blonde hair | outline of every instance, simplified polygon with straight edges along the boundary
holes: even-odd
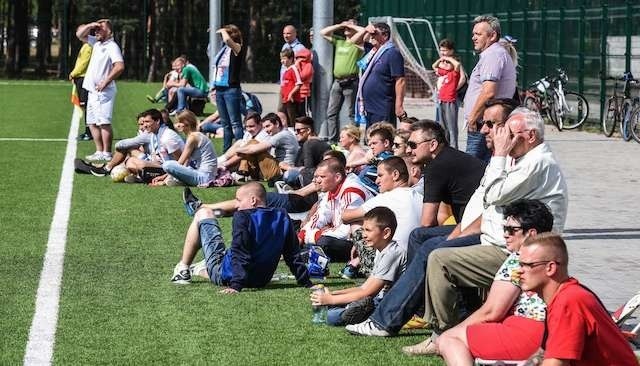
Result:
[[[184,124],[189,127],[190,132],[197,131],[197,128],[198,120],[195,114],[189,110],[184,110],[178,114],[177,117],[177,121]]]
[[[361,133],[360,128],[352,124],[349,124],[341,129],[341,132],[344,132],[350,137],[357,141],[360,141],[361,137]]]

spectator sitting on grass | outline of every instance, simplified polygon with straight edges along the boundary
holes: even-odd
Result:
[[[316,169],[314,176],[314,180],[320,190],[325,193],[319,201],[316,212],[310,217],[298,234],[301,244],[314,245],[320,246],[333,261],[349,261],[352,243],[349,239],[351,231],[351,225],[342,222],[342,214],[347,209],[357,208],[370,198],[371,194],[362,184],[355,174],[346,174],[344,165],[334,157],[321,162]]]
[[[279,178],[282,174],[279,165],[282,162],[293,165],[295,162],[295,157],[298,152],[299,148],[298,142],[295,136],[288,130],[284,128],[280,119],[275,113],[270,113],[262,118],[262,125],[265,131],[269,134],[269,138],[263,142],[251,141],[244,146],[236,148],[236,153],[242,158],[237,173],[244,176],[249,176],[253,179],[258,179],[271,180]],[[269,154],[273,148],[274,155]]]
[[[219,292],[229,294],[240,292],[244,288],[258,288],[266,286],[273,276],[281,255],[299,284],[308,287],[312,286],[305,264],[299,255],[299,249],[292,223],[285,210],[265,207],[266,191],[260,183],[249,182],[236,190],[236,199],[238,203],[238,211],[234,213],[232,224],[232,240],[229,250],[226,250],[219,225],[212,210],[208,209],[198,210],[187,232],[181,259],[175,267],[171,282],[175,284],[190,284],[193,275],[201,276],[209,279],[213,284],[227,287]],[[191,267],[192,262],[201,247],[205,259]]]
[[[366,201],[359,208],[345,210],[342,215],[343,221],[349,223],[359,222],[371,210],[379,206],[387,207],[392,210],[397,220],[403,224],[394,231],[393,239],[402,250],[406,251],[409,236],[412,230],[420,225],[420,218],[422,210],[422,196],[409,186],[409,174],[406,163],[402,158],[394,156],[382,161],[379,165],[377,171],[378,176],[376,182],[380,190],[380,194]],[[342,271],[343,277],[352,278],[357,274],[362,256],[373,253],[363,250],[361,241],[354,241],[356,254],[352,252],[352,259]],[[366,263],[374,262],[370,258]],[[371,269],[366,269],[366,274]]]
[[[156,93],[155,97],[148,95],[145,97],[152,103],[158,103],[162,102],[166,104],[170,102],[174,98],[177,91],[177,87],[173,86],[169,88],[168,83],[169,81],[177,83],[180,78],[180,71],[177,62],[174,60],[172,63],[172,70],[166,74],[163,79],[163,87]]]
[[[223,154],[217,158],[218,167],[225,170],[234,171],[238,166],[242,158],[237,153],[237,149],[250,143],[250,141],[261,142],[265,141],[269,138],[269,134],[262,128],[261,118],[260,114],[253,112],[249,112],[244,120],[244,135],[242,139],[237,141]]]
[[[367,246],[375,249],[376,255],[372,272],[365,282],[360,286],[324,293],[312,292],[311,297],[312,305],[327,305],[331,306],[328,311],[327,324],[337,326],[358,323],[366,319],[371,313],[378,299],[381,299],[406,268],[406,252],[393,239],[397,225],[397,221],[393,211],[385,207],[376,207],[364,214],[363,231],[363,236]]]
[[[389,157],[393,156],[392,147],[394,136],[394,129],[391,124],[384,122],[379,122],[372,124],[368,131],[368,144],[370,149],[363,160],[353,164],[367,164],[358,175],[361,180],[366,187],[376,195],[379,189],[375,183],[377,176],[377,164]]]
[[[119,141],[116,145],[116,153],[112,159],[103,167],[95,167],[91,168],[91,174],[98,176],[105,176],[109,174],[112,168],[124,162],[130,173],[124,180],[128,183],[138,183],[142,182],[142,170],[146,168],[154,168],[157,170],[161,170],[162,163],[167,160],[177,160],[181,155],[185,144],[178,134],[163,123],[161,113],[156,109],[150,109],[139,114],[138,124],[142,123],[142,127],[145,132],[139,129],[139,133],[136,137]]]
[[[295,133],[300,146],[298,153],[295,160],[295,167],[285,162],[281,162],[279,166],[284,173],[283,180],[292,187],[298,188],[311,182],[315,168],[323,159],[323,154],[331,148],[327,143],[317,138],[314,128],[314,122],[312,118],[304,116],[305,117],[298,117],[295,121]]]
[[[360,144],[361,132],[357,126],[350,124],[341,129],[339,140],[339,144],[346,152],[347,157],[346,168],[347,172],[352,172],[357,174],[363,167],[359,162],[365,160],[366,152]]]
[[[204,134],[197,131],[197,118],[193,112],[186,110],[178,114],[175,125],[178,131],[183,133],[186,137],[186,143],[181,155],[178,160],[168,160],[163,162],[162,167],[166,174],[153,179],[152,185],[167,185],[172,186],[179,185],[200,186],[207,186],[215,179],[217,171],[217,159],[215,151],[209,138]]]

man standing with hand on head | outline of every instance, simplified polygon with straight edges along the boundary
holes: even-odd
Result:
[[[86,120],[91,132],[96,148],[95,153],[85,158],[90,161],[108,161],[112,159],[111,148],[113,133],[111,125],[113,106],[117,90],[114,80],[121,75],[125,67],[121,51],[113,38],[112,25],[109,19],[102,19],[95,22],[81,25],[76,32],[76,36],[83,42],[87,43],[93,47],[90,62],[82,86],[89,93],[87,101],[86,114]]]

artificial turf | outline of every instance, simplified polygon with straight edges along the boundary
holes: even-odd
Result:
[[[174,266],[179,259],[186,229],[190,221],[181,204],[181,189],[177,187],[155,187],[112,183],[109,178],[75,175],[61,293],[59,318],[53,360],[55,364],[182,364],[259,365],[340,364],[443,364],[437,358],[409,358],[400,352],[400,347],[422,341],[427,333],[420,331],[385,339],[351,336],[341,327],[316,326],[312,324],[308,289],[297,287],[294,281],[276,282],[264,289],[244,291],[235,295],[221,295],[217,288],[203,280],[186,286],[172,285],[169,281]],[[20,141],[0,141],[2,196],[0,203],[1,265],[0,328],[0,364],[18,364],[22,362],[34,307],[34,300],[65,151],[66,142]],[[0,82],[0,137],[66,138],[72,109],[69,100],[70,83],[38,82],[24,84]],[[119,82],[114,114],[114,135],[117,140],[135,134],[135,114],[152,106],[143,96],[155,93],[159,84]],[[196,194],[208,202],[233,198],[234,188],[193,189]],[[329,277],[325,282],[331,288],[354,286],[354,282]],[[78,142],[78,157],[93,152],[93,142]],[[222,218],[225,239],[229,239],[230,219]],[[336,274],[342,265],[336,263],[330,268]],[[280,265],[279,272],[286,272],[286,266]]]

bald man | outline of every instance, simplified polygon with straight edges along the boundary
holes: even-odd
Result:
[[[258,288],[266,286],[270,281],[277,267],[281,255],[299,284],[308,287],[312,286],[306,266],[299,256],[299,246],[293,227],[293,223],[284,209],[265,207],[266,191],[260,183],[250,182],[240,187],[236,192],[236,199],[239,209],[233,214],[232,229],[232,240],[230,249],[226,251],[219,224],[212,209],[204,208],[198,210],[187,232],[181,259],[175,267],[171,282],[175,284],[189,284],[193,275],[208,278],[214,285],[226,286],[219,292],[229,294],[236,293],[247,287]],[[193,260],[201,247],[205,260],[192,266]]]
[[[290,49],[296,54],[300,51],[307,48],[298,40],[297,36],[297,32],[296,28],[292,25],[286,25],[283,29],[283,37],[284,43],[281,49],[282,52],[286,49]],[[281,65],[279,76],[280,85],[283,78],[282,77],[287,67]],[[278,107],[278,111],[282,111],[282,104],[279,99]],[[289,123],[293,123],[290,120]]]

